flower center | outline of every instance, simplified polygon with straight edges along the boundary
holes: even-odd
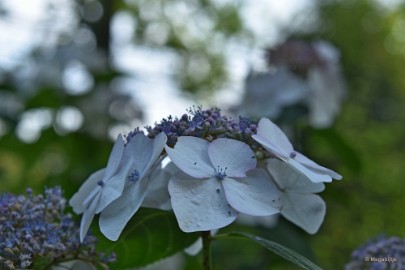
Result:
[[[297,154],[295,151],[292,151],[290,154],[290,158],[295,158]]]
[[[138,170],[135,169],[132,173],[127,176],[129,177],[127,177],[129,182],[135,182],[139,180],[139,174]]]
[[[101,180],[97,182],[98,185],[102,187],[104,186],[104,182]]]
[[[227,175],[226,176],[226,171],[227,167],[226,167],[223,169],[218,166],[217,169],[214,169],[214,173],[215,177],[219,180],[223,180]]]

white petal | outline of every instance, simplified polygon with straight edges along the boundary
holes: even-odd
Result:
[[[150,177],[150,180],[146,191],[146,195],[142,203],[142,207],[155,208],[165,210],[171,210],[170,196],[168,190],[168,186],[169,180],[172,174],[165,170],[167,166],[163,169],[159,168],[153,171]]]
[[[77,214],[79,214],[85,211],[85,206],[83,204],[86,199],[88,196],[98,185],[97,183],[102,180],[105,172],[105,168],[95,172],[88,177],[88,178],[82,185],[79,189],[72,197],[69,202],[69,205],[73,207],[73,211]]]
[[[188,136],[180,136],[174,148],[173,149],[167,146],[165,146],[166,151],[172,162],[184,172],[195,178],[207,178],[212,176],[214,172],[214,168],[213,168],[208,156],[208,148],[209,142],[205,140],[199,138]]]
[[[334,171],[319,165],[305,156],[298,152],[296,152],[296,156],[294,159],[296,160],[310,169],[315,172],[317,172],[323,174],[327,174],[333,178],[337,180],[341,180],[342,178],[342,176]]]
[[[292,151],[294,151],[293,147],[288,138],[282,130],[270,120],[266,118],[262,118],[259,122],[257,130],[257,134],[252,136],[258,142],[269,151],[277,155],[281,154],[283,158],[288,157]]]
[[[223,187],[216,178],[206,179],[194,179],[181,172],[176,174],[170,179],[169,186],[169,192],[171,196],[172,206],[181,230],[185,232],[205,231],[222,228],[228,225],[234,221],[238,214],[228,203],[225,197]]]
[[[95,214],[94,210],[96,206],[99,196],[96,196],[88,208],[83,213],[81,222],[80,227],[80,240],[82,243],[87,233]]]
[[[202,239],[200,236],[193,244],[186,248],[184,250],[185,253],[191,256],[196,256],[202,249]]]
[[[285,192],[282,196],[283,209],[282,209],[281,213],[284,217],[303,229],[308,233],[313,234],[317,232],[320,226],[323,222],[326,211],[326,205],[320,196],[312,194],[300,194],[293,192]]]
[[[100,229],[103,234],[109,239],[115,242],[119,237],[124,228],[128,222],[139,208],[144,198],[146,191],[147,183],[149,179],[144,178],[127,186],[121,196],[110,204],[101,212],[99,222]]]
[[[145,169],[142,174],[143,175],[147,174],[150,169],[151,169],[162,152],[163,149],[167,141],[167,137],[165,133],[164,132],[160,132],[153,140],[153,145],[152,150],[148,164],[147,164]]]
[[[130,171],[136,170],[138,171],[140,178],[145,170],[150,159],[152,154],[153,144],[153,140],[141,133],[134,136],[125,147],[125,160],[122,162],[133,162],[133,166]]]
[[[280,195],[278,189],[268,177],[262,169],[255,169],[248,172],[247,177],[234,179],[226,177],[222,182],[225,192],[226,197],[230,205],[238,211],[247,214],[255,216],[266,216],[275,214],[280,212]]]
[[[103,179],[107,179],[109,178],[115,173],[118,168],[122,158],[124,151],[124,149],[125,145],[123,140],[121,134],[119,134],[115,142],[111,153],[108,161],[106,169],[105,178]]]
[[[256,158],[254,153],[249,146],[245,143],[236,140],[224,138],[219,138],[210,143],[208,147],[208,154],[212,164],[215,169],[219,168],[223,170],[226,168],[226,175],[229,177],[245,177],[248,170],[255,168],[257,163]]]
[[[120,165],[118,172],[105,182],[103,187],[102,187],[100,199],[98,204],[95,210],[96,214],[100,213],[102,210],[119,197],[120,197],[123,192],[125,184],[127,180],[127,176],[130,172],[131,166],[132,164],[128,162]]]
[[[175,174],[181,170],[172,162],[170,162],[163,168],[164,170],[164,171],[168,172],[171,176]]]
[[[308,178],[303,174],[292,168],[286,163],[282,161],[275,158],[271,158],[266,160],[267,167],[268,171],[276,182],[279,188],[283,190],[287,190],[292,191],[299,193],[308,193],[319,192],[323,191],[325,187],[323,183],[314,183]]]
[[[298,171],[303,174],[307,177],[313,182],[315,183],[326,182],[331,182],[332,180],[331,176],[323,172],[319,172],[305,166],[296,160],[291,158],[287,160],[288,164],[289,164]]]

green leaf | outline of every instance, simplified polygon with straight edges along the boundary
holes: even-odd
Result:
[[[40,270],[45,269],[50,265],[53,260],[51,257],[36,257],[33,261],[33,265],[30,267],[33,267],[34,270]]]
[[[229,234],[230,236],[234,235],[235,236],[241,236],[252,240],[261,245],[267,249],[301,267],[308,270],[322,270],[322,269],[301,255],[294,251],[284,246],[277,243],[260,237],[245,233],[239,232],[234,232]]]
[[[199,233],[185,233],[180,230],[176,218],[172,212],[146,208],[141,208],[134,216],[128,224],[117,242],[111,242],[101,235],[99,237],[101,240],[98,249],[108,252],[115,252],[117,256],[117,262],[111,266],[114,269],[130,268],[144,266],[172,255],[184,249],[196,241],[200,235]]]

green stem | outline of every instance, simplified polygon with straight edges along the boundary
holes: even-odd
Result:
[[[202,236],[203,251],[202,249],[203,256],[203,269],[206,270],[210,270],[212,269],[211,260],[211,240],[212,240],[210,231],[203,231],[201,236]]]

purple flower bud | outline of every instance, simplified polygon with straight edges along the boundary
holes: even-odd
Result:
[[[17,196],[10,194],[0,194],[0,226],[1,230],[0,237],[0,269],[23,269],[32,268],[32,264],[35,264],[35,259],[42,258],[47,258],[57,263],[68,258],[86,257],[96,262],[105,260],[105,256],[95,251],[95,239],[87,238],[85,243],[81,244],[79,237],[79,228],[73,220],[70,214],[65,214],[66,200],[60,187],[45,189],[44,195],[33,196],[31,188],[26,190],[27,196]]]

